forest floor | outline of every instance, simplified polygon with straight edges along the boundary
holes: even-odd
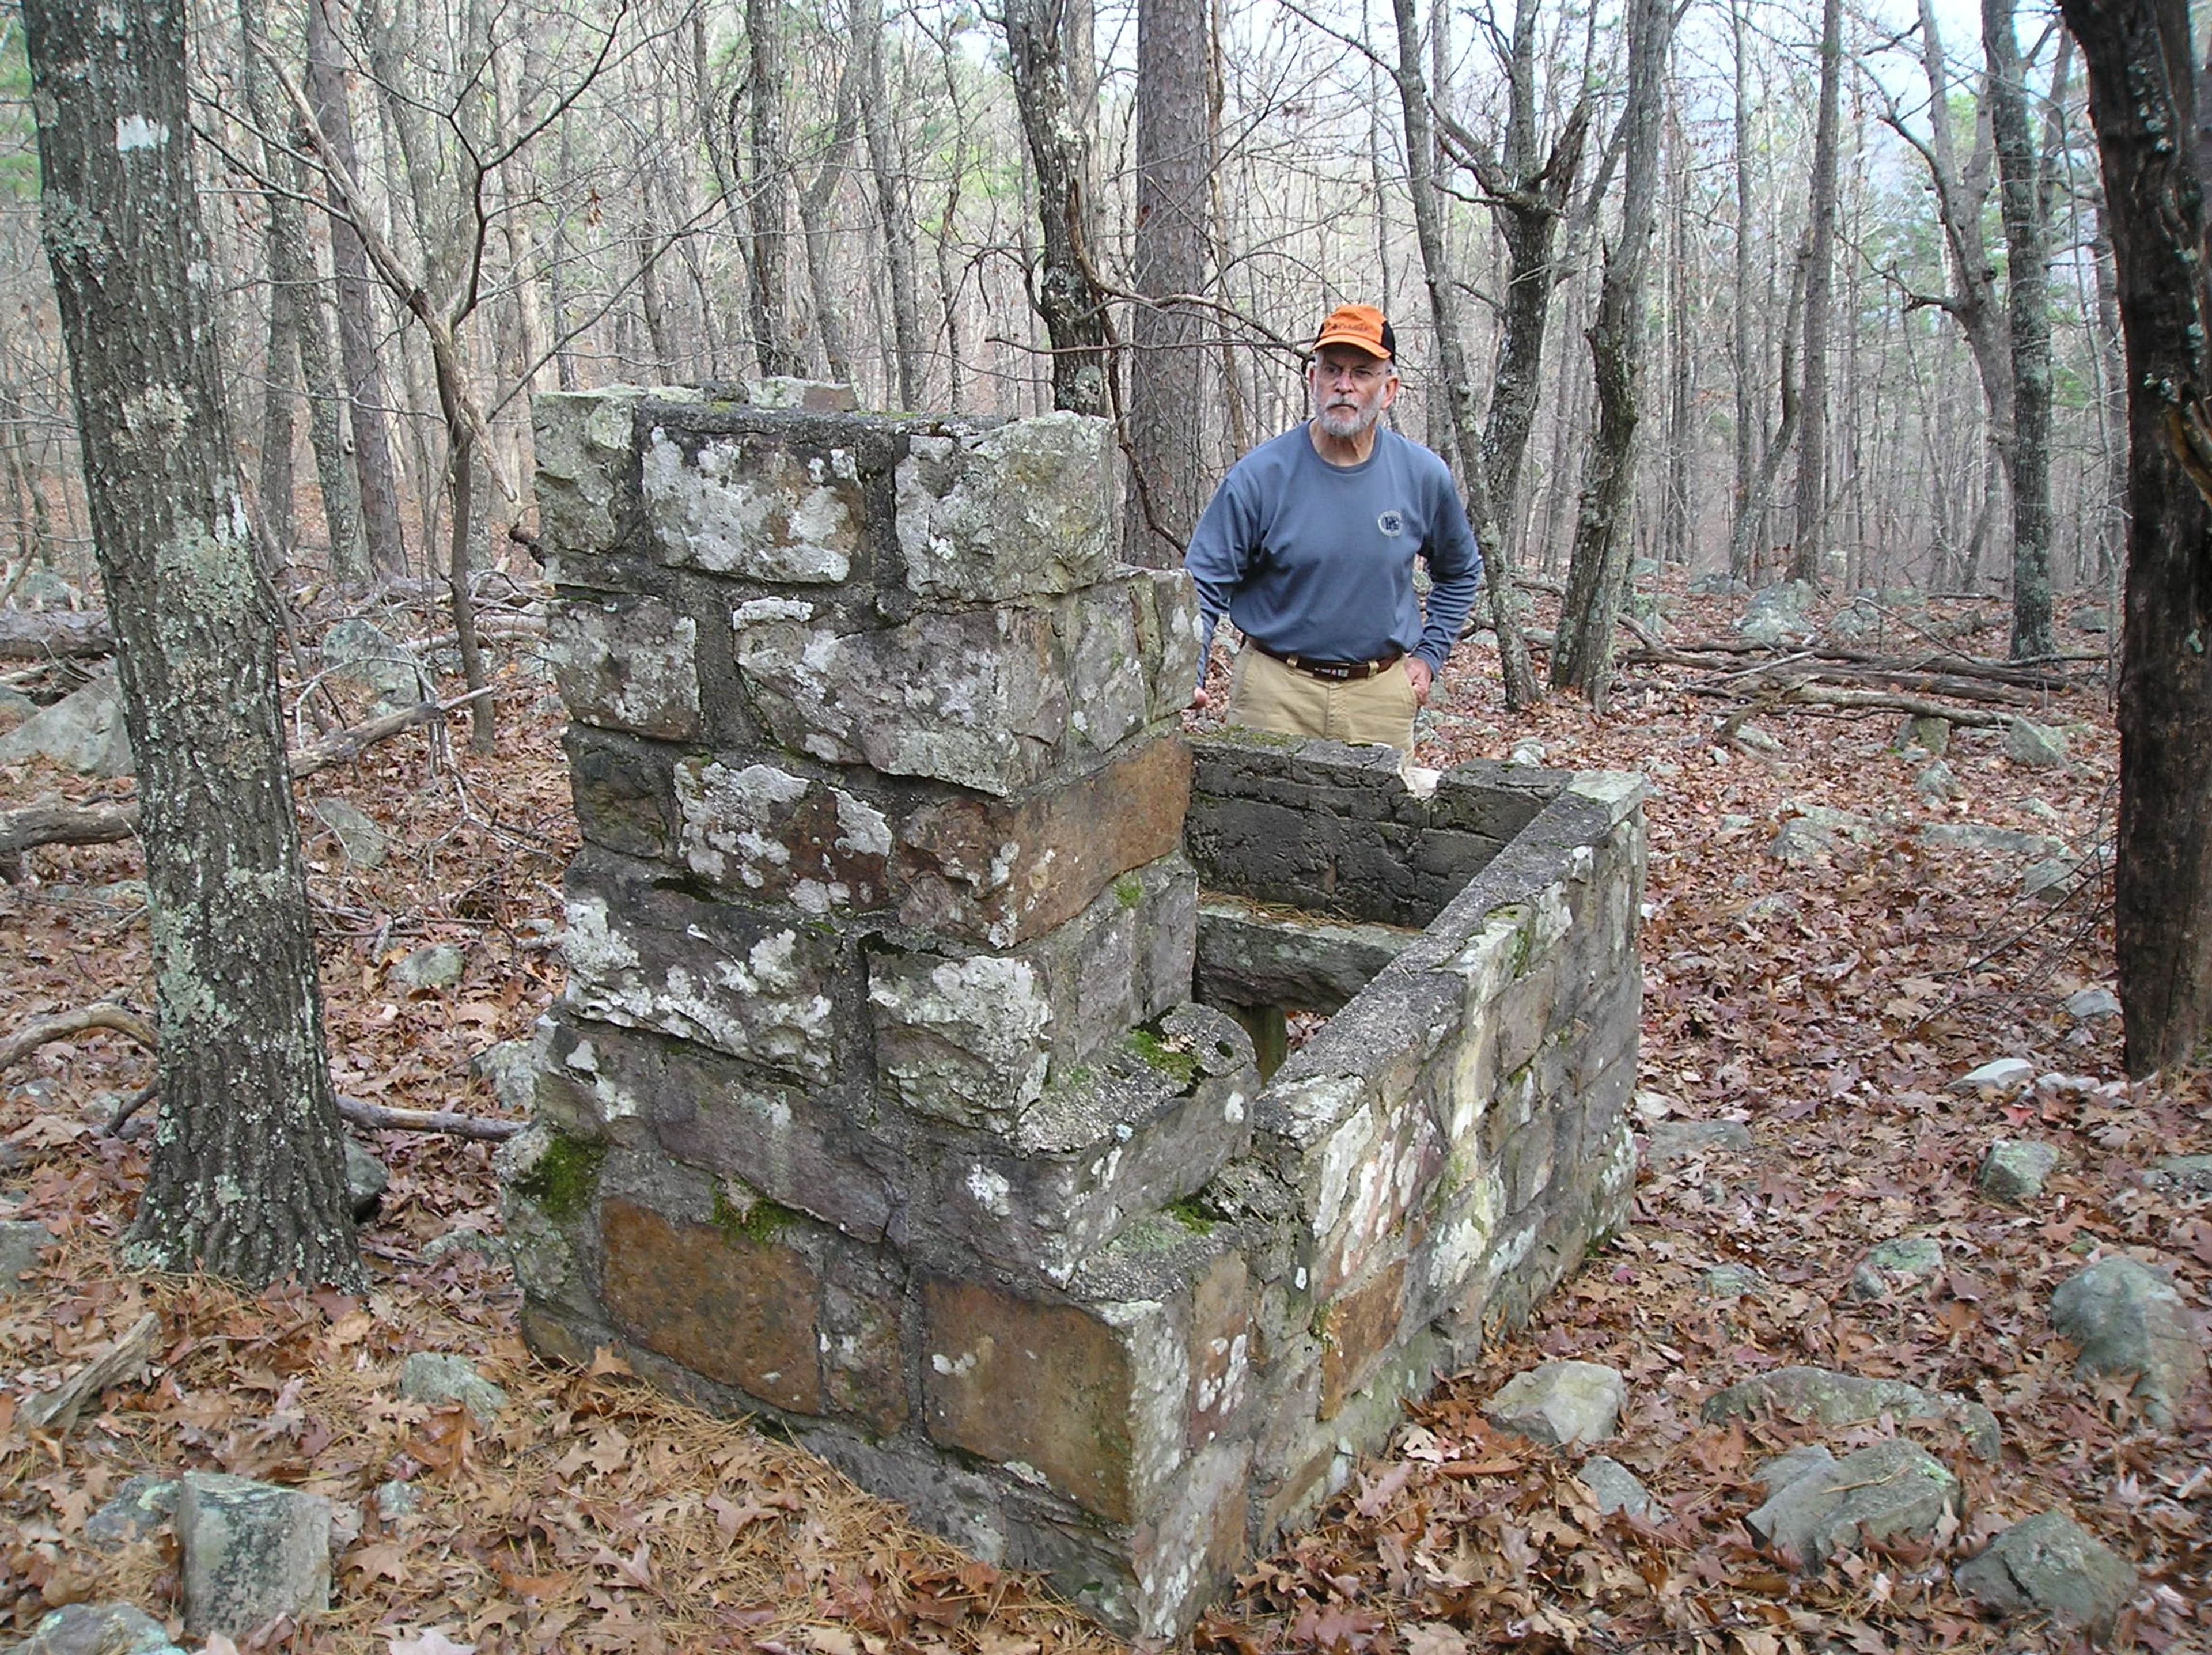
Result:
[[[1730,1652],[2056,1649],[2064,1636],[1981,1616],[1947,1570],[2020,1517],[2063,1508],[2142,1570],[2118,1641],[2150,1650],[2212,1649],[2212,1415],[2200,1386],[2170,1431],[2149,1429],[2118,1386],[2079,1382],[2046,1314],[2052,1288],[2093,1256],[2121,1251],[2166,1269],[2194,1306],[2212,1290],[2212,1208],[2145,1187],[2136,1175],[2156,1154],[2212,1149],[2212,1080],[2199,1074],[2136,1087],[2120,1079],[2118,1019],[2070,1017],[2066,995],[2110,981],[2109,881],[2092,865],[2042,901],[2021,894],[2027,857],[1924,843],[1923,824],[1968,821],[2109,845],[2118,757],[2100,672],[2032,715],[2068,731],[2068,763],[2033,770],[2005,759],[1996,732],[1958,730],[1949,755],[1960,796],[1923,800],[1890,715],[1779,709],[1753,721],[1753,746],[1720,741],[1710,673],[1629,664],[1604,718],[1565,697],[1508,715],[1486,647],[1462,648],[1418,759],[1439,765],[1539,740],[1553,766],[1642,770],[1651,780],[1639,1119],[1734,1119],[1753,1144],[1640,1174],[1632,1222],[1508,1338],[1421,1405],[1312,1527],[1255,1566],[1195,1639],[1223,1654],[1445,1655],[1503,1648]],[[0,1077],[0,1214],[42,1221],[60,1243],[22,1293],[0,1299],[0,1643],[60,1603],[118,1597],[173,1610],[177,1560],[162,1535],[105,1549],[85,1536],[87,1518],[135,1473],[212,1468],[317,1489],[362,1523],[337,1559],[335,1611],[264,1646],[341,1652],[752,1649],[771,1655],[1039,1655],[1118,1646],[1030,1580],[961,1556],[791,1445],[661,1397],[614,1364],[558,1372],[527,1356],[504,1267],[489,1147],[444,1136],[374,1135],[392,1187],[362,1238],[374,1284],[367,1297],[240,1293],[117,1267],[146,1155],[108,1123],[152,1074],[149,1057],[118,1034],[46,1044]],[[558,988],[559,880],[574,838],[550,686],[507,663],[495,757],[410,732],[301,787],[337,1089],[383,1104],[500,1112],[470,1059],[490,1042],[524,1035]],[[1936,1451],[1966,1482],[1964,1520],[1931,1546],[1874,1549],[1820,1573],[1789,1573],[1749,1543],[1756,1462],[1814,1434],[1784,1425],[1702,1425],[1700,1400],[1754,1371],[1800,1361],[1969,1393],[1993,1409],[2005,1435],[1999,1463],[1971,1459],[1947,1426],[1881,1422]],[[147,927],[133,844],[31,851],[25,881],[0,887],[0,1032],[103,998],[149,1008]],[[1567,1456],[1486,1428],[1479,1405],[1510,1374],[1559,1356],[1610,1364],[1628,1377],[1631,1399],[1612,1453],[1666,1505],[1660,1522],[1598,1517]],[[149,1308],[162,1330],[149,1377],[111,1389],[64,1437],[27,1433],[16,1410],[110,1344]],[[417,1349],[465,1354],[514,1398],[494,1425],[397,1400],[398,1366]],[[1939,1238],[1948,1269],[1923,1287],[1862,1303],[1843,1289],[1869,1244],[1907,1233]],[[1976,1192],[1981,1153],[2002,1136],[2040,1138],[2062,1154],[2042,1196],[2016,1208]],[[349,867],[312,806],[336,795],[384,824],[393,853],[380,868]],[[1854,812],[1865,824],[1799,866],[1769,849],[1785,818],[1814,806]],[[466,953],[457,988],[404,992],[391,968],[413,948],[442,940]],[[2049,1079],[2025,1094],[1962,1095],[1959,1077],[1996,1056],[2024,1056]],[[1724,637],[1740,604],[1683,594],[1668,595],[1669,639]],[[0,806],[95,789],[51,770],[0,770]],[[1705,1295],[1707,1268],[1755,1265],[1770,1286],[1740,1300]],[[2001,655],[2004,613],[1990,601],[1958,648]],[[393,1477],[415,1485],[417,1511],[386,1521],[368,1496]],[[1937,602],[1923,624],[1960,618],[1972,605]]]

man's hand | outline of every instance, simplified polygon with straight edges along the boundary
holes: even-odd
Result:
[[[1188,707],[1194,710],[1201,710],[1208,708],[1212,703],[1212,697],[1207,691],[1201,685],[1195,691]]]
[[[1433,676],[1431,669],[1425,659],[1408,654],[1402,660],[1403,668],[1413,688],[1417,705],[1425,704],[1431,691]]]

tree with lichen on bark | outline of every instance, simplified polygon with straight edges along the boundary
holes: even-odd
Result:
[[[258,572],[223,413],[205,245],[192,177],[181,4],[171,0],[117,8],[87,0],[28,0],[23,9],[38,110],[44,230],[69,355],[96,554],[117,636],[125,711],[138,770],[157,1010],[159,1110],[149,1177],[125,1256],[141,1266],[204,1269],[248,1282],[362,1285],[323,1037],[320,998],[276,679],[274,597]]]

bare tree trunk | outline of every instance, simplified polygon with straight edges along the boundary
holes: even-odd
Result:
[[[2010,642],[2014,659],[2039,658],[2053,653],[2051,538],[2051,343],[2048,298],[2047,205],[2041,186],[2041,170],[2029,119],[2012,0],[1981,0],[1987,100],[2001,187],[2002,210],[2007,247],[2007,301],[2010,327],[2013,426],[2008,450],[2013,513],[2013,618]]]
[[[157,1004],[160,1116],[147,1182],[124,1257],[138,1267],[206,1269],[258,1286],[282,1280],[364,1287],[350,1215],[276,685],[275,605],[245,533],[220,399],[204,238],[194,187],[181,3],[32,0],[22,8],[34,85],[52,277],[70,360],[96,551],[118,636],[126,719],[137,758]]]
[[[1135,124],[1136,174],[1133,272],[1139,302],[1131,316],[1126,427],[1136,508],[1127,514],[1124,557],[1131,563],[1164,568],[1178,566],[1200,510],[1210,379],[1201,314],[1176,298],[1198,294],[1206,282],[1208,242],[1209,180],[1213,167],[1214,137],[1207,81],[1210,56],[1208,0],[1139,0]]]
[[[886,94],[884,27],[880,0],[858,0],[865,14],[856,31],[854,50],[864,54],[864,127],[885,253],[896,367],[896,384],[901,408],[917,410],[923,401],[922,348],[918,297],[914,216],[897,150],[894,111]]]
[[[340,352],[345,373],[362,525],[373,568],[386,578],[404,577],[408,561],[400,525],[400,508],[385,411],[389,404],[371,310],[372,288],[364,245],[351,224],[333,215],[330,230],[337,292]],[[336,0],[307,0],[307,84],[318,125],[335,164],[356,171],[351,117],[345,86],[345,64],[333,33],[331,10]]]
[[[2204,143],[2189,8],[2184,0],[2062,0],[2062,12],[2082,52],[2100,147],[2127,345],[2131,512],[2124,659],[2118,715],[2122,747],[2114,939],[2129,1072],[2136,1076],[2191,1059],[2212,1031],[2212,288],[2207,288]]]
[[[812,301],[811,309],[829,377],[835,382],[854,383],[853,366],[840,303],[836,291],[831,215],[836,192],[848,167],[860,119],[859,94],[864,73],[861,43],[856,38],[840,71],[836,89],[832,127],[817,175],[799,195],[801,221]]]
[[[805,363],[791,334],[787,276],[788,228],[785,201],[787,167],[784,140],[785,79],[781,16],[776,0],[744,0],[744,27],[751,58],[748,88],[748,141],[750,165],[748,200],[751,234],[750,293],[757,356],[764,376],[803,374]]]
[[[1112,409],[1105,298],[1092,264],[1087,145],[1070,70],[1089,62],[1089,44],[1078,39],[1068,13],[1078,9],[1087,25],[1090,8],[1066,0],[1006,0],[1004,21],[1017,100],[1037,188],[1042,250],[1031,297],[1051,344],[1054,408],[1103,416]]]
[[[1599,712],[1605,709],[1612,675],[1614,627],[1632,545],[1626,528],[1633,502],[1635,435],[1639,418],[1639,382],[1645,338],[1642,306],[1645,263],[1654,226],[1662,81],[1674,22],[1672,0],[1632,0],[1628,20],[1628,93],[1623,116],[1624,210],[1619,242],[1608,252],[1596,318],[1589,334],[1599,411],[1599,430],[1587,465],[1551,678],[1555,688],[1574,688]]]
[[[1731,523],[1729,573],[1732,578],[1747,582],[1752,578],[1753,538],[1746,524],[1756,467],[1755,423],[1758,418],[1753,367],[1753,275],[1751,233],[1753,208],[1752,138],[1748,58],[1746,48],[1744,9],[1747,0],[1731,0],[1730,16],[1735,72],[1734,97],[1735,192],[1736,214],[1734,269],[1735,516]]]
[[[1820,86],[1809,212],[1802,355],[1803,383],[1799,420],[1799,465],[1796,483],[1792,578],[1818,584],[1823,580],[1826,470],[1827,337],[1831,318],[1837,206],[1840,82],[1842,78],[1841,0],[1824,0]]]

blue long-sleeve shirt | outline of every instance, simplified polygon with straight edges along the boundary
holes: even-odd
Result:
[[[1255,644],[1272,654],[1329,661],[1365,661],[1398,652],[1418,655],[1439,672],[1467,618],[1480,581],[1482,563],[1462,502],[1445,463],[1431,451],[1387,429],[1379,429],[1368,459],[1343,468],[1322,459],[1303,423],[1249,452],[1229,471],[1200,520],[1185,555],[1204,618],[1206,644],[1224,613]],[[1415,557],[1427,560],[1431,583],[1425,614],[1412,581]]]

